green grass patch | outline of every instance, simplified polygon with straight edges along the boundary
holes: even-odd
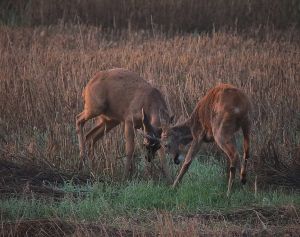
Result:
[[[30,198],[13,198],[0,201],[1,218],[12,220],[23,218],[24,219],[57,217],[65,219],[74,218],[81,220],[95,220],[105,217],[106,219],[113,218],[117,216],[135,216],[145,212],[150,213],[157,210],[163,210],[181,214],[192,213],[196,213],[206,211],[228,211],[233,209],[253,206],[257,206],[261,207],[268,206],[300,205],[300,198],[298,194],[292,191],[288,192],[282,192],[279,187],[259,192],[255,198],[252,188],[248,184],[244,187],[236,180],[230,199],[226,197],[227,183],[224,174],[224,169],[221,164],[209,162],[203,163],[195,161],[177,189],[172,189],[164,183],[156,183],[152,181],[143,181],[135,180],[122,183],[108,184],[97,182],[93,184],[88,184],[84,186],[77,186],[67,183],[60,189],[71,194],[65,196],[61,201],[38,199],[33,196]],[[72,196],[74,192],[80,194],[76,197]]]

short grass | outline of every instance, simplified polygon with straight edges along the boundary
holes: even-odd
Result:
[[[289,205],[300,206],[300,196],[296,193],[292,191],[284,192],[277,187],[273,189],[259,191],[255,197],[251,182],[243,188],[237,179],[230,199],[226,197],[226,180],[224,174],[224,169],[221,164],[212,161],[203,163],[199,161],[195,161],[184,178],[182,183],[178,188],[174,190],[162,182],[133,180],[125,183],[106,184],[98,182],[84,186],[76,186],[68,182],[64,186],[58,188],[71,193],[59,201],[40,199],[36,198],[34,195],[30,198],[12,198],[0,201],[0,207],[2,219],[11,220],[25,219],[48,218],[74,219],[82,221],[95,221],[100,219],[113,220],[116,216],[123,217],[141,217],[159,211],[166,211],[175,214],[193,214],[205,212],[218,211],[226,212],[246,207],[277,207]],[[79,194],[76,198],[73,195],[74,191]]]

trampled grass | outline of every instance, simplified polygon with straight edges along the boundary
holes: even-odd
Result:
[[[223,167],[218,163],[207,162],[201,163],[197,161],[192,164],[193,165],[180,186],[176,190],[162,182],[133,180],[125,183],[120,183],[108,184],[97,182],[91,185],[81,186],[76,186],[70,183],[58,188],[68,193],[64,198],[58,201],[52,200],[39,199],[34,196],[25,199],[19,198],[14,198],[2,200],[0,204],[3,219],[15,220],[22,219],[52,218],[71,219],[93,221],[101,219],[112,220],[117,217],[137,217],[146,216],[157,211],[167,211],[174,214],[194,214],[206,212],[219,211],[226,212],[247,207],[276,207],[292,205],[299,207],[300,203],[299,193],[288,192],[284,192],[278,187],[273,189],[265,190],[259,190],[255,198],[255,196],[251,181],[243,188],[236,178],[236,180],[233,192],[229,199],[226,196],[226,180],[224,176]],[[75,198],[73,193],[77,193]]]

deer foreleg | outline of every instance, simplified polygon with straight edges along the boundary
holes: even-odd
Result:
[[[164,149],[161,149],[158,151],[160,160],[161,168],[162,172],[164,176],[167,180],[168,183],[171,184],[173,182],[170,172],[169,166],[165,158],[165,154],[163,150]]]
[[[194,138],[189,149],[184,161],[184,162],[182,166],[179,174],[174,182],[172,187],[175,188],[182,179],[184,175],[188,169],[194,157],[198,151],[199,151],[202,139],[203,138]]]
[[[246,182],[246,172],[247,162],[249,158],[250,139],[249,137],[250,133],[250,127],[248,119],[243,125],[242,127],[244,139],[243,144],[243,148],[244,152],[243,157],[243,163],[241,168],[240,179],[242,184],[245,184]]]
[[[134,170],[133,154],[134,152],[134,128],[132,122],[125,122],[125,142],[126,148],[125,146],[126,152],[126,156],[125,173],[124,178],[129,178],[129,176],[131,176]]]
[[[86,122],[85,114],[86,113],[82,112],[76,116],[76,130],[78,137],[79,146],[80,152],[80,167],[86,162],[85,151],[85,142],[83,138],[83,127],[85,122]]]

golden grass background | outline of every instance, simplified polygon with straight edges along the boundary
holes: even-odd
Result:
[[[300,131],[300,55],[299,34],[292,30],[278,36],[275,31],[260,38],[221,31],[208,34],[199,34],[170,36],[154,31],[105,31],[100,28],[90,26],[61,24],[56,26],[30,28],[0,26],[0,33],[0,143],[1,151],[12,154],[24,154],[39,157],[60,168],[73,169],[78,165],[79,153],[75,128],[75,117],[82,109],[81,92],[86,83],[96,71],[116,67],[122,67],[135,71],[163,92],[172,112],[180,119],[186,118],[198,101],[208,89],[220,82],[231,83],[243,89],[251,98],[253,105],[253,127],[251,143],[251,160],[260,159],[262,155],[267,156],[266,149],[270,143],[274,145],[282,160],[299,160]],[[113,176],[123,167],[124,147],[122,128],[120,127],[107,135],[97,148],[97,160],[93,169]],[[136,156],[140,157],[141,145],[141,138],[137,136]]]

